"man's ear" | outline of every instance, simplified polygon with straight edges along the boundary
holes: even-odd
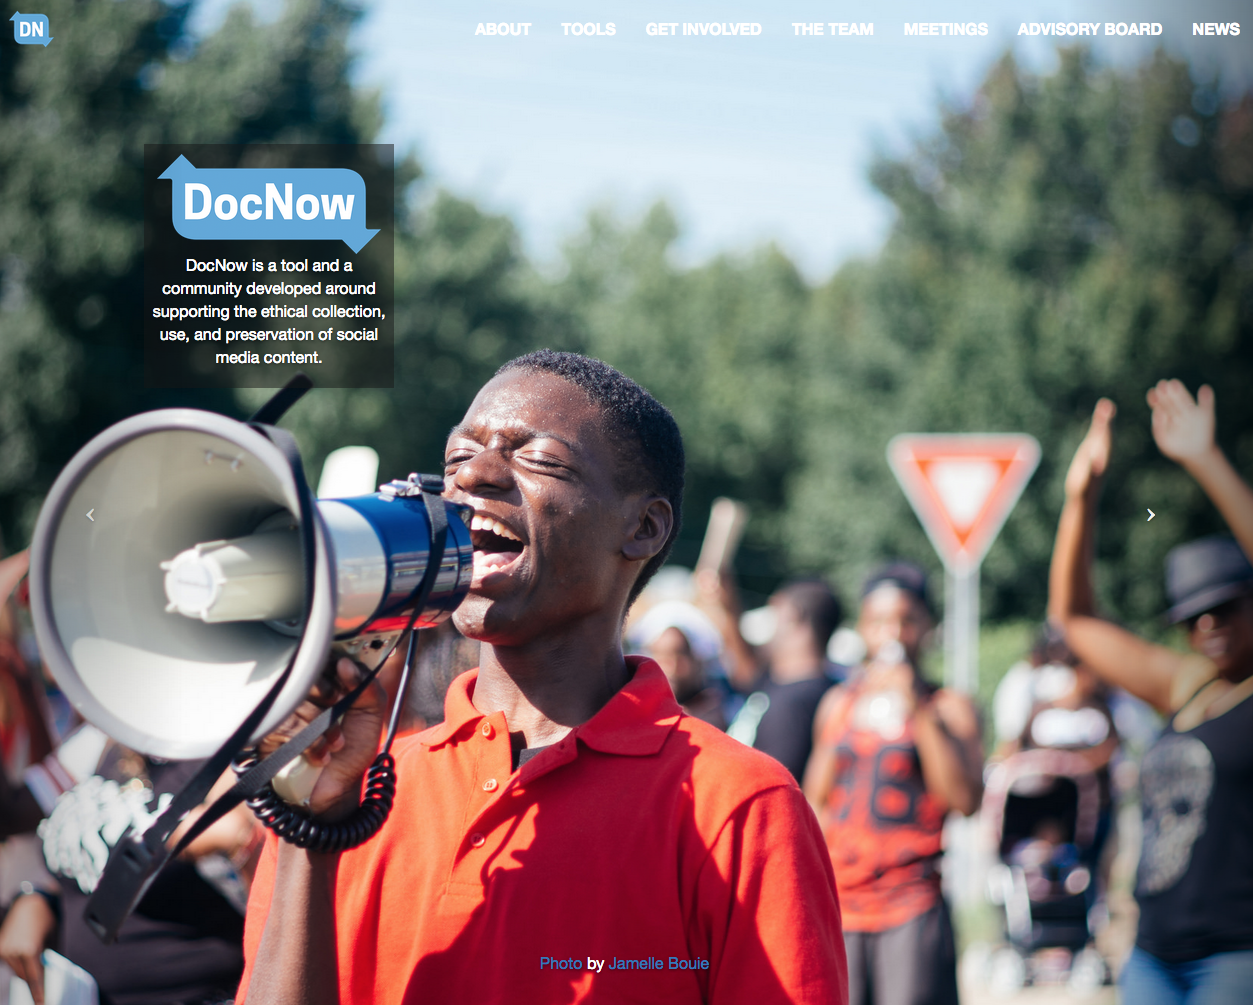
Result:
[[[628,528],[629,532],[622,546],[623,556],[631,561],[647,561],[660,552],[668,539],[674,524],[674,514],[669,500],[662,496],[653,494],[640,496],[634,516]]]

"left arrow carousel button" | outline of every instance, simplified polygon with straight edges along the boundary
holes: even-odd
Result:
[[[94,522],[94,518],[92,514],[94,513],[94,507],[85,514],[90,521]]]

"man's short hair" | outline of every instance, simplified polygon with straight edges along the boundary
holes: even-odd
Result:
[[[580,388],[599,409],[607,435],[619,450],[619,470],[622,486],[627,489],[652,491],[666,498],[672,507],[674,521],[669,535],[660,552],[647,562],[632,588],[628,602],[632,603],[667,558],[679,533],[685,470],[685,455],[680,431],[671,413],[645,389],[624,374],[602,361],[575,353],[541,349],[510,360],[499,368],[497,376],[513,371],[550,373],[561,377]]]
[[[808,578],[793,581],[782,586],[773,596],[792,606],[801,621],[809,625],[818,644],[825,647],[843,619],[842,605],[828,584],[822,579]]]

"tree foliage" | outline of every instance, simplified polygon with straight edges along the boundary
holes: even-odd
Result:
[[[1214,385],[1218,395],[1221,439],[1246,475],[1253,467],[1253,248],[1249,245],[1253,216],[1253,101],[1222,104],[1216,82],[1197,83],[1184,65],[1159,53],[1130,74],[1099,67],[1083,49],[1062,50],[1058,71],[1040,79],[1024,73],[1008,56],[997,65],[967,107],[946,109],[939,129],[903,158],[882,158],[872,179],[898,210],[897,222],[884,249],[873,261],[848,265],[817,293],[811,331],[810,438],[789,511],[793,554],[819,553],[848,580],[876,557],[896,553],[929,557],[929,548],[882,461],[887,440],[896,432],[1026,431],[1044,447],[1041,467],[985,563],[985,612],[994,618],[1043,612],[1048,559],[1066,465],[1098,396],[1110,396],[1120,407],[1114,463],[1103,501],[1100,550],[1107,608],[1138,623],[1150,622],[1162,608],[1161,561],[1170,545],[1219,527],[1217,516],[1188,477],[1158,454],[1151,440],[1145,390],[1163,376]],[[1159,515],[1148,525],[1146,506]]]

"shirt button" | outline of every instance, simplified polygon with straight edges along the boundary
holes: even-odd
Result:
[[[482,787],[485,792],[492,792],[496,790],[498,786],[498,783],[496,779],[492,778],[493,779],[488,779],[484,782]]]
[[[486,840],[484,834],[475,831],[470,837],[470,843],[472,847],[479,848],[483,846]]]
[[[494,733],[494,729],[489,721],[484,720],[481,726],[481,732],[484,737],[490,739]]]

